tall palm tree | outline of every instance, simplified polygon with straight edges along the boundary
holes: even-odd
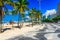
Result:
[[[0,0],[0,32],[1,34],[2,24],[2,16],[4,15],[3,12],[3,7],[4,5],[3,0]]]
[[[32,21],[33,17],[33,14],[31,13],[29,13],[29,17],[31,18],[32,24],[32,28],[33,26],[33,19]]]
[[[38,24],[39,23],[42,17],[42,13],[38,10],[36,10],[35,16],[37,19]]]
[[[33,21],[36,20],[36,22],[38,22],[39,23],[39,20],[41,19],[42,15],[41,12],[39,10],[37,10],[35,8],[32,8],[32,10],[30,11],[29,16],[32,19],[32,26],[33,26]],[[37,19],[37,20],[36,20]]]
[[[18,13],[19,12],[18,24],[19,27],[19,24],[20,16],[23,17],[25,15],[22,16],[23,13],[24,15],[25,10],[28,10],[27,4],[28,6],[28,1],[26,0],[17,0],[19,1],[15,2],[15,4],[14,8],[18,10],[16,12]]]
[[[23,25],[25,14],[23,14],[25,13],[21,14],[22,18],[22,25]]]
[[[30,10],[29,17],[31,18],[32,24],[32,28],[33,26],[33,20],[35,19],[35,15],[36,11],[35,8],[32,8],[32,10]]]
[[[16,9],[14,9],[11,11],[10,12],[12,15],[12,23],[13,21],[13,16],[17,14],[16,11]],[[12,29],[13,27],[13,22],[12,24]]]
[[[2,26],[2,19],[4,15],[3,7],[5,7],[6,9],[5,4],[9,4],[12,5],[12,1],[10,0],[0,0],[0,32],[1,34]]]

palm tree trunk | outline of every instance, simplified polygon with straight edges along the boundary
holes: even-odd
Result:
[[[33,26],[33,18],[32,20],[32,28]]]
[[[20,25],[19,25],[19,19],[21,19],[19,18],[20,17],[20,15],[18,16],[18,28],[21,28],[19,27]],[[19,13],[20,14],[20,13]]]
[[[21,25],[21,23],[19,23],[20,19],[20,14],[19,12],[18,23],[18,28],[19,28],[23,27]]]
[[[14,27],[13,26],[13,22],[12,25],[12,30]],[[13,15],[12,17],[12,23],[13,21]]]
[[[39,21],[39,17],[38,20],[38,25],[40,22]]]
[[[18,28],[20,28],[19,25],[20,27],[19,22],[19,18],[18,21]]]
[[[0,34],[2,31],[1,32],[2,29],[2,15],[3,11],[2,10],[2,6],[0,6]]]
[[[23,28],[24,21],[23,17],[22,20],[22,26]]]
[[[29,27],[30,25],[30,20],[29,22]]]

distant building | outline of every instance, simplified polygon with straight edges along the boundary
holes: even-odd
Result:
[[[58,3],[58,6],[56,15],[59,16],[60,16],[60,3]]]
[[[46,16],[44,16],[46,15],[42,16],[42,20],[45,20]]]
[[[49,18],[47,19],[51,19],[51,15],[46,16]]]

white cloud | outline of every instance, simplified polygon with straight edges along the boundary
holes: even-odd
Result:
[[[56,10],[54,9],[50,10],[46,10],[45,14],[42,15],[44,16],[45,15],[47,19],[47,16],[51,15],[56,14]]]
[[[26,18],[31,18],[28,16],[26,16]]]

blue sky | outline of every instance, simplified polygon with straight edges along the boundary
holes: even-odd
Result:
[[[40,8],[38,8],[39,6],[38,0],[28,0],[29,4],[28,6],[30,9],[34,7],[34,8],[38,9]],[[13,7],[7,4],[6,7],[10,10],[12,10]]]
[[[40,4],[42,13],[45,13],[47,11],[45,10],[49,10],[53,9],[57,10],[58,2],[59,4],[60,0],[41,0],[41,6]]]
[[[38,0],[28,0],[30,4],[28,6],[30,9],[33,8],[33,7],[37,9],[41,10],[42,13],[44,14],[46,12],[46,10],[56,9],[57,10],[57,6],[60,1],[60,0],[39,0],[39,2],[38,2]],[[7,21],[7,20],[9,21],[10,20],[12,19],[12,16],[11,15],[8,16],[8,15],[4,17],[4,21],[6,20]],[[9,10],[12,10],[13,9],[13,7],[9,5],[6,5],[7,8],[8,8]],[[15,17],[14,20],[19,20],[17,19],[18,18],[18,15],[13,16]],[[25,14],[28,15],[28,13]],[[39,2],[40,2],[40,3]],[[8,18],[8,19],[7,19]]]
[[[57,6],[60,1],[60,0],[39,0],[39,1],[38,3],[38,0],[28,0],[30,4],[28,6],[30,9],[33,8],[33,7],[42,11],[43,14],[44,12],[45,14],[46,10],[56,9],[57,11]],[[8,5],[9,6],[5,6],[10,10],[12,9],[12,7]],[[39,8],[40,6],[40,10]],[[39,3],[40,2],[40,5]]]

